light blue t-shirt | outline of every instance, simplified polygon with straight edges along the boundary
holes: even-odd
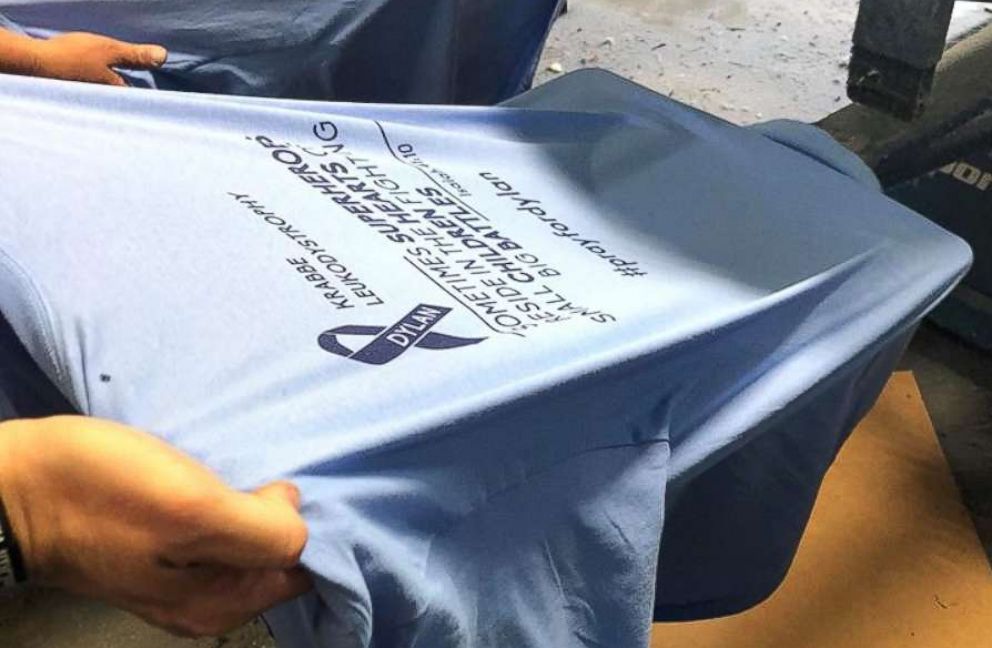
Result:
[[[42,37],[69,31],[90,31],[131,42],[163,44],[171,53],[162,69],[152,72],[124,72],[125,78],[134,85],[186,91],[344,101],[375,101],[391,103],[446,103],[490,105],[514,96],[529,87],[542,49],[561,0],[261,0],[0,0],[0,26]]]
[[[951,289],[971,262],[962,241],[881,195],[861,163],[812,127],[788,123],[752,130],[738,128],[601,72],[573,74],[499,108],[396,107],[152,93],[0,76],[0,310],[40,370],[79,411],[147,429],[207,464],[237,489],[288,476],[300,486],[311,537],[302,560],[318,579],[315,592],[267,615],[285,648],[459,648],[646,645],[652,618],[691,618],[742,609],[770,593],[788,566],[823,474],[847,433],[872,403],[916,323]],[[2,361],[16,363],[15,345],[6,344]]]

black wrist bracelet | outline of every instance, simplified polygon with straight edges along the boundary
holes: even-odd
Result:
[[[16,588],[28,581],[23,557],[12,530],[2,499],[0,499],[0,591]]]

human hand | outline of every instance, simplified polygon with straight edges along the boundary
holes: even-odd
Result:
[[[35,76],[118,86],[126,86],[125,81],[113,68],[124,68],[138,70],[150,70],[158,68],[167,60],[167,50],[159,45],[134,44],[91,33],[73,32],[55,36],[49,39],[36,39],[31,41],[32,67],[28,74]]]
[[[203,466],[158,439],[123,425],[86,417],[57,417],[0,423],[0,495],[23,554],[30,580],[109,602],[181,636],[217,635],[232,629],[270,607],[304,593],[312,585],[298,563],[308,532],[299,514],[299,492],[287,482],[273,483],[247,495],[230,489]]]

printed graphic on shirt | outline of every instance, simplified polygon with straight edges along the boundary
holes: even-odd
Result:
[[[486,338],[462,338],[431,331],[452,310],[446,307],[421,304],[390,327],[354,325],[340,326],[325,332],[319,338],[319,346],[329,352],[359,362],[372,365],[385,365],[395,360],[412,348],[431,350],[449,350],[478,344]],[[373,340],[363,347],[354,351],[341,342],[341,338],[348,336],[374,336]]]
[[[575,272],[613,278],[617,285],[648,276],[648,268],[624,249],[622,239],[597,235],[588,222],[577,223],[567,208],[552,205],[512,184],[506,175],[483,167],[446,169],[443,163],[426,161],[411,142],[393,143],[383,123],[348,124],[347,131],[366,129],[362,136],[346,135],[345,127],[328,120],[309,124],[309,135],[303,143],[258,134],[245,137],[313,196],[319,196],[330,208],[317,223],[307,213],[281,213],[268,207],[279,197],[257,196],[243,189],[227,193],[275,235],[284,238],[289,252],[281,263],[320,298],[347,322],[322,336],[330,352],[364,362],[379,358],[380,347],[358,357],[338,339],[346,335],[384,335],[386,329],[356,324],[355,314],[392,308],[388,287],[369,267],[371,248],[380,256],[384,245],[395,250],[392,260],[401,262],[409,285],[430,285],[430,291],[461,312],[467,313],[495,335],[525,338],[538,329],[579,321],[601,326],[617,322],[617,314],[597,302],[596,294],[581,290]],[[339,235],[324,224],[329,213],[349,218],[380,243],[364,247],[345,246]],[[466,346],[429,333],[407,348],[436,349]],[[425,292],[417,301],[428,303],[436,299]]]

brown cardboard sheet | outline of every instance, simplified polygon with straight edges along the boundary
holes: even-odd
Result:
[[[767,602],[746,613],[724,619],[694,623],[656,625],[651,648],[891,648],[913,646],[929,648],[992,648],[992,571],[941,450],[916,383],[910,372],[894,375],[875,408],[852,436],[828,475],[795,562],[786,582]]]

